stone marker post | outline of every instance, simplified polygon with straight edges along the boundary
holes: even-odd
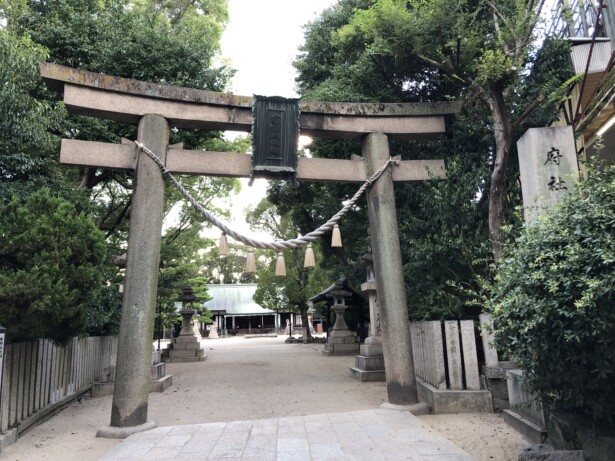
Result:
[[[135,170],[128,243],[124,291],[118,344],[117,365],[110,426],[99,430],[96,436],[110,438],[123,438],[134,432],[150,429],[156,425],[147,419],[148,399],[151,364],[151,355],[160,253],[164,198],[164,180],[157,165],[147,155],[140,153]],[[170,129],[165,118],[157,115],[146,115],[139,121],[138,140],[155,153],[165,163]]]
[[[517,143],[522,191],[525,219],[526,223],[530,225],[548,210],[553,210],[566,194],[571,191],[578,180],[579,172],[576,148],[572,126],[558,127],[532,128],[527,130]]]
[[[404,280],[401,259],[401,254],[392,175],[390,167],[367,191],[368,213],[377,289],[378,303],[381,310],[381,320],[383,351],[386,373],[387,392],[389,404],[405,406],[414,413],[419,414],[428,412],[428,406],[419,403],[416,383]],[[364,136],[362,142],[362,151],[367,163],[367,175],[371,175],[390,159],[388,139],[384,133],[371,133]]]

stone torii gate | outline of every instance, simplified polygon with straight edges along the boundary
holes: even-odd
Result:
[[[171,173],[234,177],[250,177],[252,157],[245,154],[185,150],[168,144],[170,127],[251,132],[253,98],[119,78],[46,63],[42,63],[39,70],[49,88],[63,92],[65,104],[70,113],[138,124],[138,140],[155,153]],[[133,142],[114,144],[62,139],[60,159],[61,163],[100,168],[134,169],[134,183],[114,394],[110,426],[99,431],[98,435],[104,437],[121,437],[155,426],[147,417],[149,373],[164,201],[164,179],[154,161],[146,155],[141,155]],[[390,159],[388,139],[424,139],[440,136],[446,131],[446,119],[459,111],[458,103],[383,104],[311,102],[299,101],[301,134],[316,137],[361,139],[363,158],[356,156],[349,160],[298,158],[296,177],[298,181],[363,182]],[[367,191],[368,214],[382,323],[382,337],[389,405],[400,406],[417,413],[425,411],[427,407],[418,400],[413,360],[393,186],[394,181],[422,181],[434,177],[445,178],[444,162],[440,160],[401,161],[386,171]]]

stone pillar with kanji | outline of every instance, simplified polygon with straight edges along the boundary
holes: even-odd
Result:
[[[571,125],[562,127],[532,128],[527,130],[517,143],[525,220],[527,224],[532,224],[544,213],[555,208],[565,195],[572,190],[579,177],[579,170],[575,143],[573,131]]]

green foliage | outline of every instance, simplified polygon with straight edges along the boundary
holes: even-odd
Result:
[[[53,163],[48,151],[57,146],[54,139],[47,130],[57,128],[59,117],[64,113],[54,105],[36,98],[39,79],[37,61],[47,58],[45,50],[32,41],[28,36],[19,36],[6,29],[0,28],[0,83],[0,111],[2,115],[0,119],[0,179],[3,183],[0,193],[0,203],[8,203],[13,195],[19,192],[20,187],[27,188],[29,193],[49,181],[54,173]]]
[[[498,268],[497,276],[493,285],[490,306],[493,313],[497,345],[508,353],[524,371],[529,386],[550,407],[582,413],[597,420],[612,418],[615,413],[615,402],[612,398],[615,387],[615,263],[615,167],[611,166],[603,170],[591,171],[588,179],[580,183],[555,212],[546,216],[520,236]]]
[[[43,2],[28,0],[0,0],[0,16],[5,26],[0,31],[0,57],[4,65],[0,67],[0,107],[4,115],[0,121],[0,203],[7,203],[14,194],[24,198],[44,184],[91,214],[116,256],[125,251],[133,183],[132,172],[91,169],[64,168],[56,163],[60,137],[118,143],[121,137],[136,139],[136,126],[87,117],[66,115],[59,95],[46,91],[39,77],[37,61],[46,60],[59,64],[122,77],[223,92],[232,73],[227,67],[216,63],[221,35],[228,18],[226,0],[105,0],[86,2],[79,0],[51,0]],[[161,251],[164,266],[161,270],[158,311],[168,324],[175,315],[175,302],[187,280],[197,276],[202,259],[197,252],[211,243],[197,236],[204,226],[202,218],[169,186],[166,192],[165,211],[176,218],[172,226],[166,230]],[[87,331],[91,334],[111,334],[116,331],[120,311],[115,270],[101,267],[100,271],[113,284],[95,295],[100,286],[93,286],[87,318]],[[224,214],[212,200],[227,197],[239,189],[239,180],[224,178],[186,178],[180,179],[197,199],[218,214]],[[246,151],[250,139],[242,138],[233,142],[224,142],[218,133],[207,133],[200,130],[172,130],[171,143],[183,142],[188,149],[206,149],[220,151]]]
[[[102,274],[100,270],[105,258],[105,245],[101,234],[89,218],[76,212],[74,206],[62,199],[54,198],[46,188],[31,195],[25,202],[15,199],[0,211],[0,324],[7,326],[7,337],[12,341],[22,341],[47,337],[62,342],[83,331],[86,318],[86,310],[91,300],[96,298],[102,282]]]
[[[308,26],[305,45],[296,63],[299,85],[303,97],[336,100],[396,102],[438,101],[463,98],[481,119],[480,126],[489,124],[493,134],[489,144],[481,142],[483,161],[492,171],[481,168],[486,174],[480,188],[489,206],[489,231],[495,259],[500,256],[501,228],[511,216],[506,209],[518,199],[508,166],[515,139],[521,134],[526,125],[547,122],[554,118],[570,77],[569,56],[561,42],[548,40],[538,54],[532,45],[537,42],[535,31],[542,2],[466,0],[454,2],[447,0],[341,0]]]
[[[85,333],[89,336],[114,336],[118,334],[120,324],[122,301],[122,296],[119,291],[119,283],[113,283],[103,286],[95,297],[91,299],[87,308],[86,317],[87,320]]]
[[[123,77],[217,91],[223,91],[231,73],[228,68],[213,64],[219,52],[219,42],[224,25],[228,19],[226,2],[222,0],[185,1],[181,0],[107,0],[92,2],[76,0],[52,0],[45,2],[24,0],[20,2],[0,1],[0,15],[6,18],[7,30],[21,41],[32,43],[38,54],[29,60],[28,73],[20,68],[11,69],[13,78],[28,89],[36,104],[49,111],[57,105],[58,95],[45,91],[38,75],[36,60],[44,59],[60,64]],[[80,187],[91,192],[97,221],[115,246],[120,247],[125,238],[129,214],[132,179],[130,172],[109,170],[61,168],[62,174],[45,175],[46,184],[53,189]],[[19,161],[8,164],[6,175],[16,176],[21,165],[34,164],[39,157],[52,164],[56,162],[58,135],[70,138],[118,143],[121,137],[136,139],[136,126],[81,116],[67,116],[62,112],[52,124],[32,108],[27,108],[14,131],[31,132],[26,114],[39,122],[32,127],[43,126],[42,131],[49,139],[47,143],[33,142],[34,148],[20,156]],[[217,134],[194,130],[172,132],[171,143],[183,142],[188,149],[208,148],[212,138],[219,138],[213,144],[217,150],[228,150]],[[211,196],[216,195],[217,183],[232,183],[233,180],[190,181],[197,187],[206,189],[212,184]],[[170,193],[167,202],[169,209],[180,198]],[[14,191],[21,195],[29,192],[28,183],[23,182],[18,185],[25,191]],[[46,129],[51,130],[56,136],[47,135]],[[241,143],[228,143],[238,148]]]
[[[547,40],[538,53],[529,45],[537,17],[523,0],[490,1],[474,0],[452,2],[445,0],[341,0],[306,27],[306,41],[296,62],[299,87],[304,98],[349,101],[413,102],[464,99],[466,103],[461,113],[456,115],[450,138],[430,141],[391,142],[391,153],[407,159],[445,159],[447,171],[447,180],[395,185],[403,264],[410,315],[414,319],[473,317],[481,307],[468,305],[469,293],[480,289],[476,281],[489,276],[489,264],[493,257],[488,226],[492,191],[501,192],[501,203],[514,205],[520,201],[514,164],[493,182],[492,169],[499,154],[514,152],[514,139],[527,126],[537,126],[551,121],[562,98],[562,83],[571,76],[567,44],[557,40]],[[283,212],[291,213],[301,232],[308,232],[324,222],[355,192],[356,185],[302,184],[296,190],[283,184],[271,188],[269,198]],[[362,281],[363,274],[349,267],[371,248],[366,233],[367,215],[364,202],[360,202],[341,222],[345,248],[332,251],[325,242],[322,246],[325,267],[345,275],[354,283]],[[333,140],[315,140],[310,148],[312,156],[323,158],[347,158],[361,151],[360,144]],[[512,131],[513,115],[518,116],[545,97]],[[495,132],[506,133],[506,139],[496,138]],[[504,206],[502,216],[512,221]],[[503,112],[494,115],[493,107]]]
[[[305,325],[307,325],[307,300],[320,292],[330,284],[329,275],[324,272],[317,259],[317,268],[312,269],[304,267],[304,248],[299,248],[282,252],[285,258],[286,276],[276,276],[275,271],[277,256],[267,258],[265,266],[258,271],[258,286],[254,296],[255,302],[267,309],[278,310],[298,309],[301,313]],[[264,198],[254,210],[250,210],[247,215],[247,221],[253,229],[270,232],[278,240],[285,240],[297,237],[298,229],[290,214],[282,214],[277,207]],[[316,248],[316,258],[319,256]]]
[[[208,281],[206,277],[199,276],[192,278],[187,281],[187,284],[193,288],[193,292],[197,299],[196,304],[200,307],[195,307],[198,315],[197,320],[202,323],[212,323],[212,314],[203,304],[213,299],[208,292]]]
[[[568,96],[569,87],[582,76],[574,76],[574,69],[570,58],[571,46],[569,41],[552,38],[547,38],[540,49],[531,56],[529,64],[530,72],[523,75],[516,91],[516,105],[521,108],[530,106],[540,95],[544,95],[545,99],[528,117],[524,123],[524,127],[543,127],[548,125],[560,115],[559,108]]]

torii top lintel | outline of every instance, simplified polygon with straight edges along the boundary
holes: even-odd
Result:
[[[158,84],[110,76],[48,63],[40,63],[41,76],[51,89],[63,90],[65,105],[71,113],[133,123],[137,123],[142,116],[155,113],[164,116],[172,126],[180,128],[196,128],[214,130],[250,131],[252,124],[252,97]],[[344,103],[299,101],[301,134],[317,137],[350,139],[359,138],[365,133],[383,132],[393,139],[422,139],[442,135],[446,130],[446,120],[460,110],[460,102],[410,103]]]

